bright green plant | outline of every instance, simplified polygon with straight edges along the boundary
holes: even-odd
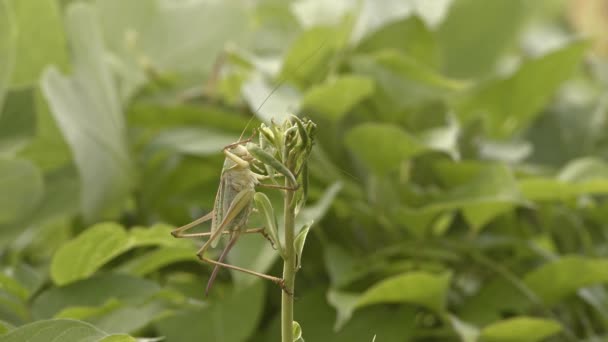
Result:
[[[602,21],[602,0],[525,1],[521,0],[365,1],[281,0],[227,1],[0,0],[0,342],[40,336],[39,331],[54,331],[64,341],[132,340],[137,336],[179,341],[257,342],[281,340],[282,306],[277,286],[233,269],[219,272],[208,298],[202,291],[214,270],[192,253],[204,242],[197,239],[174,239],[170,234],[176,223],[185,223],[213,211],[224,156],[223,147],[235,142],[250,120],[272,130],[271,118],[280,126],[291,113],[303,114],[319,126],[309,158],[308,200],[295,217],[294,252],[307,233],[305,257],[294,284],[293,333],[310,341],[417,341],[594,341],[608,338],[607,245],[608,195],[608,63],[605,56],[605,31],[588,24]],[[305,196],[297,165],[290,171],[301,186],[293,193],[257,187],[248,227],[276,227],[275,249],[259,234],[241,235],[224,263],[277,276],[294,261],[282,262],[287,249],[282,230],[292,211],[281,213],[286,196]],[[260,130],[253,143],[285,167],[290,163]],[[279,176],[264,182],[285,187],[284,175],[258,155],[259,174]],[[217,261],[221,252],[209,247],[204,257]],[[314,220],[315,228],[296,232]],[[596,37],[580,37],[581,32],[594,32]]]

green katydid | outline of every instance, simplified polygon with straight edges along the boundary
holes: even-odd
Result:
[[[226,157],[221,173],[220,184],[216,196],[213,210],[208,214],[188,224],[173,230],[172,235],[179,238],[184,237],[210,237],[198,251],[197,255],[201,260],[215,265],[207,286],[206,293],[207,294],[215,278],[220,267],[225,267],[243,272],[273,281],[284,289],[283,279],[224,263],[224,258],[242,234],[255,233],[261,233],[275,245],[280,244],[274,231],[269,237],[264,228],[246,229],[247,221],[254,207],[255,186],[263,186],[293,191],[297,189],[271,184],[264,184],[260,181],[277,175],[263,175],[252,170],[252,164],[260,161],[251,155],[250,150],[254,150],[256,155],[264,159],[281,174],[295,180],[295,176],[285,167],[281,167],[280,163],[256,144],[252,143],[251,138],[225,146],[223,150]],[[217,261],[205,257],[204,254],[209,247],[216,247],[222,234],[230,235],[229,240]],[[211,219],[211,231],[204,233],[183,233],[186,231]]]

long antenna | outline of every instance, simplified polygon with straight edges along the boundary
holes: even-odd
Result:
[[[287,77],[283,76],[276,84],[271,91],[261,103],[253,113],[255,115],[250,118],[240,136],[239,141],[242,139],[244,133],[247,129],[249,125],[254,118],[256,114],[258,114],[264,105],[277,90],[287,81]],[[304,65],[314,57],[326,44],[329,38],[327,38],[311,53],[294,69],[290,72],[294,74]]]

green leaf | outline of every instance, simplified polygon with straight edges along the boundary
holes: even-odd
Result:
[[[293,329],[294,342],[304,342],[304,340],[302,337],[302,329],[298,322],[295,321],[294,320],[292,325]]]
[[[395,125],[382,123],[365,123],[357,126],[349,131],[346,135],[345,142],[353,154],[359,158],[365,163],[367,167],[378,173],[383,174],[393,170],[405,160],[407,160],[427,151],[426,146],[416,138]],[[382,136],[382,140],[377,138]]]
[[[378,89],[383,91],[383,95],[398,109],[415,106],[442,99],[454,91],[464,89],[465,83],[447,78],[441,75],[435,70],[407,55],[402,54],[395,49],[378,51],[371,56],[365,55],[359,55],[352,58],[351,65],[356,72],[367,76],[375,80]]]
[[[328,70],[328,64],[337,48],[339,41],[338,33],[336,29],[324,27],[314,27],[302,33],[293,43],[288,50],[283,62],[280,75],[281,79],[285,79],[290,80],[302,87],[317,82],[322,79]]]
[[[164,247],[140,256],[133,258],[119,268],[120,271],[139,276],[143,276],[148,274],[168,265],[175,263],[187,261],[199,261],[192,248],[176,247]]]
[[[595,259],[572,255],[562,257],[555,261],[543,265],[525,275],[524,280],[525,284],[532,290],[548,305],[554,305],[573,293],[579,288],[595,284],[604,283],[608,282],[608,259]]]
[[[159,321],[156,325],[160,335],[165,336],[168,341],[211,341],[234,342],[244,341],[254,333],[263,309],[264,297],[264,287],[260,281],[248,287],[230,292],[221,299],[211,301],[204,307],[185,309],[172,316]],[[236,317],[241,317],[237,329],[234,324]]]
[[[53,316],[55,318],[62,319],[73,319],[84,320],[93,316],[97,316],[105,314],[115,309],[121,305],[119,301],[113,298],[112,298],[100,306],[71,306],[63,309]]]
[[[462,342],[477,342],[480,334],[480,332],[478,328],[461,320],[454,315],[449,315],[450,322],[452,326],[455,331],[460,337]]]
[[[2,115],[5,93],[8,87],[13,72],[16,52],[15,46],[16,44],[17,32],[12,10],[8,1],[9,0],[0,0],[0,56],[4,56],[0,61],[0,115]]]
[[[72,151],[80,174],[81,188],[81,209],[86,221],[96,220],[123,207],[127,196],[134,184],[134,167],[129,155],[126,136],[126,128],[117,91],[113,83],[112,74],[104,58],[105,52],[95,13],[91,7],[83,3],[78,3],[68,7],[66,16],[68,29],[76,66],[72,77],[64,77],[54,68],[49,68],[43,76],[41,86],[55,118]]]
[[[305,95],[302,101],[302,106],[305,110],[312,110],[327,116],[331,120],[339,120],[345,116],[353,107],[373,93],[374,89],[374,83],[367,78],[354,75],[348,75],[337,78],[325,83],[311,87]]]
[[[0,223],[6,223],[14,221],[21,218],[29,213],[37,205],[43,194],[43,181],[42,176],[38,168],[29,161],[16,159],[10,160],[6,160],[0,159],[0,192],[2,195],[0,198]]]
[[[598,159],[585,157],[573,160],[566,165],[555,178],[535,177],[524,178],[518,182],[525,197],[531,200],[567,200],[580,195],[589,194],[603,194],[608,193],[608,164]]]
[[[516,317],[496,322],[485,327],[481,332],[481,340],[485,342],[512,342],[527,341],[531,342],[542,341],[551,336],[558,333],[562,330],[560,324],[552,320],[530,317],[525,317]]]
[[[335,342],[372,341],[373,337],[377,335],[376,341],[407,341],[415,339],[413,335],[419,330],[415,329],[417,309],[410,306],[396,306],[380,305],[363,308],[357,312],[349,322],[339,331],[333,329],[334,311],[327,301],[325,294],[326,289],[318,287],[302,293],[301,299],[294,308],[294,315],[302,327],[307,327],[304,336],[307,341],[330,341]],[[276,315],[269,327],[266,334],[258,341],[280,341],[280,315]]]
[[[57,1],[51,0],[8,0],[13,10],[15,21],[18,31],[15,65],[13,73],[11,86],[16,87],[22,87],[36,83],[45,67],[52,64],[63,68],[67,66],[68,59],[67,48],[64,33],[62,20]]]
[[[443,185],[447,190],[439,194],[425,206],[419,209],[429,212],[433,212],[454,209],[462,209],[465,217],[475,232],[479,231],[487,222],[499,215],[512,209],[517,205],[526,205],[527,203],[519,190],[516,180],[511,170],[503,164],[496,163],[464,162],[457,163],[440,161],[433,164],[433,169]]]
[[[197,156],[206,156],[220,153],[224,147],[238,140],[238,136],[203,128],[184,127],[165,130],[163,131],[149,143],[148,148],[153,151],[158,149],[171,151],[183,154]]]
[[[109,335],[93,326],[84,322],[73,320],[61,319],[51,320],[39,321],[19,327],[0,337],[0,342],[24,342],[22,341],[35,342],[62,341],[63,342],[99,342],[103,341],[122,342],[133,342],[136,340],[125,335],[121,335],[120,339],[116,339],[116,335],[111,339],[107,339]]]
[[[6,334],[8,332],[13,329],[14,329],[14,326],[4,321],[0,320],[0,335]]]
[[[53,317],[61,311],[71,307],[100,307],[106,305],[112,299],[117,300],[121,303],[136,306],[140,306],[160,290],[159,285],[155,282],[123,274],[110,274],[112,273],[92,277],[63,286],[51,288],[43,292],[35,298],[32,304],[32,314],[35,319],[41,319]]]
[[[312,221],[311,223],[306,225],[302,228],[301,228],[294,241],[294,246],[296,253],[296,269],[297,269],[301,268],[302,256],[302,254],[304,246],[310,227],[313,223]]]
[[[421,63],[431,67],[436,67],[439,62],[439,53],[436,41],[435,36],[425,25],[422,20],[415,16],[411,16],[388,24],[364,38],[359,44],[356,51],[362,53],[371,53],[385,49],[396,49]]]
[[[11,91],[6,99],[4,110],[1,110],[0,117],[0,156],[13,156],[24,147],[35,134],[36,122],[36,111],[34,97],[34,91],[28,87],[24,89]]]
[[[457,106],[457,114],[464,121],[480,118],[485,121],[487,131],[491,137],[502,138],[507,137],[526,127],[534,120],[546,103],[558,88],[573,72],[580,62],[588,45],[586,42],[576,42],[540,57],[524,62],[515,73],[505,78],[500,78],[492,80],[481,86]]]
[[[284,250],[282,246],[281,241],[278,234],[278,224],[274,209],[270,200],[264,193],[258,192],[254,196],[256,207],[262,214],[264,218],[265,225],[264,226],[265,230],[268,234],[273,242],[274,246],[279,252],[280,255],[284,257]]]
[[[89,228],[76,238],[69,241],[56,252],[51,263],[51,277],[57,285],[64,285],[90,276],[102,266],[119,255],[135,247],[148,246],[189,246],[189,243],[183,240],[177,240],[170,236],[170,227],[163,225],[157,225],[149,228],[135,227],[127,233],[123,227],[115,223],[100,223]]]
[[[337,309],[338,313],[335,328],[339,329],[351,318],[352,314],[355,310],[366,306],[383,303],[409,303],[424,306],[438,313],[444,313],[451,276],[451,274],[447,273],[439,275],[421,271],[410,272],[384,279],[361,294],[355,294],[343,293],[333,290],[328,293],[328,301]]]
[[[137,342],[138,340],[128,335],[122,334],[116,334],[104,338],[98,342]]]
[[[447,16],[438,31],[438,37],[443,54],[444,68],[449,75],[456,77],[470,78],[484,75],[492,71],[503,53],[514,44],[526,13],[526,7],[523,0],[499,0],[489,1],[461,0],[454,2],[449,11]],[[473,17],[476,25],[470,25]]]
[[[127,233],[122,226],[115,223],[103,223],[92,226],[82,234],[62,246],[55,254],[51,263],[51,279],[58,285],[63,285],[68,284],[77,280],[86,278],[93,274],[96,270],[109,261],[128,250],[131,246]]]
[[[251,109],[259,119],[266,123],[270,123],[271,121],[282,122],[288,119],[291,112],[298,112],[300,107],[301,95],[293,88],[286,86],[277,88],[272,84],[261,76],[256,74],[246,81],[242,88],[243,96]]]

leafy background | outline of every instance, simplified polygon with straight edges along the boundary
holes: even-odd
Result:
[[[174,240],[168,231],[209,211],[217,188],[223,146],[237,140],[250,118],[281,120],[289,111],[305,114],[317,122],[320,131],[311,163],[311,200],[299,219],[316,222],[308,239],[296,288],[296,315],[307,341],[402,341],[599,341],[608,338],[608,204],[607,123],[608,107],[608,9],[605,1],[441,0],[332,1],[90,0],[0,0],[0,341],[155,341],[161,335],[168,341],[278,341],[280,290],[270,284],[224,270],[209,299],[202,293],[211,268],[197,262],[193,252],[200,241]],[[280,275],[276,254],[260,237],[245,237],[233,251],[229,262]]]

